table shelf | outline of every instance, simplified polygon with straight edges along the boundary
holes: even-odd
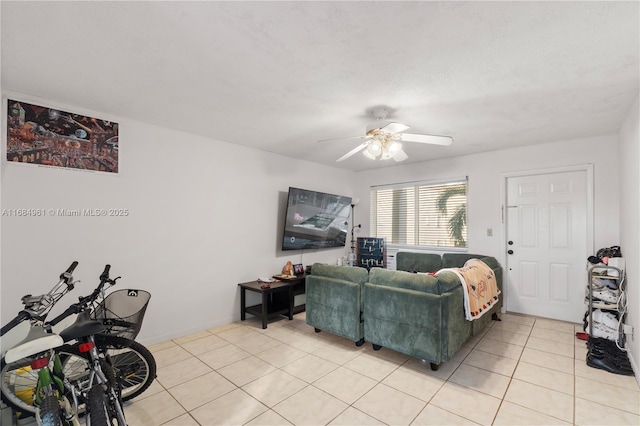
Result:
[[[262,288],[264,283],[257,281],[253,281],[237,284],[241,289],[241,299],[240,303],[241,315],[241,320],[245,320],[247,312],[248,313],[262,319],[262,328],[266,330],[268,320],[276,316],[285,315],[291,320],[293,319],[293,289],[294,283],[282,282],[278,282],[270,283],[269,287]],[[246,290],[261,294],[261,303],[256,305],[246,307]]]
[[[288,315],[289,310],[289,306],[273,306],[273,304],[267,303],[267,313],[268,319],[282,315]],[[258,317],[262,316],[262,304],[258,304],[244,308],[245,312]]]

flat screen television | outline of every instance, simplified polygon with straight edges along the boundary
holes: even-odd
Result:
[[[282,248],[284,250],[315,249],[337,247],[344,247],[346,242],[351,205],[351,197],[330,194],[309,190],[290,187],[288,193]]]

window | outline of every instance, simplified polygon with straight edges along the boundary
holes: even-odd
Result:
[[[389,244],[439,247],[467,247],[467,196],[468,178],[449,181],[423,182],[371,187],[371,229],[374,236],[385,239]]]

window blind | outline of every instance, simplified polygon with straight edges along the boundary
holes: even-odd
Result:
[[[442,247],[467,247],[467,196],[468,178],[447,181],[409,183],[380,187],[371,187],[371,218],[372,230],[377,238],[385,238],[389,244]]]

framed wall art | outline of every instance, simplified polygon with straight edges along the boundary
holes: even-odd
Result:
[[[113,173],[118,173],[119,159],[119,127],[117,122],[81,115],[44,106],[8,99],[7,124],[7,161],[68,169]]]

